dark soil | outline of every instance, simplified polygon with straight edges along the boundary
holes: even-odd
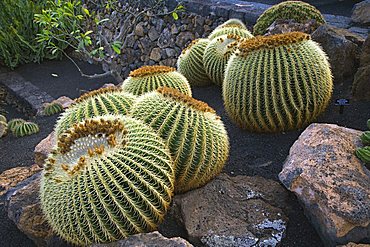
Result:
[[[220,88],[214,86],[203,88],[193,88],[193,97],[206,102],[215,109],[222,118],[226,126],[230,139],[231,147],[229,160],[225,167],[224,171],[233,176],[237,175],[260,176],[278,181],[278,175],[287,156],[291,146],[303,130],[277,134],[255,134],[242,130],[233,124],[226,115],[223,106]],[[25,78],[54,97],[65,95],[73,98],[79,96],[82,91],[97,88],[110,80],[96,80],[92,81],[81,78],[78,72],[69,61],[50,61],[39,65],[32,64],[23,66],[16,71]],[[0,172],[16,166],[27,166],[33,164],[33,150],[36,144],[50,133],[56,120],[55,117],[39,117],[34,120],[41,125],[39,134],[19,139],[9,135],[0,140]],[[333,103],[336,98],[350,98],[350,79],[346,83],[336,84],[333,99],[326,112],[319,118],[318,122],[332,123],[351,128],[366,130],[366,121],[370,116],[369,102],[351,102],[350,106],[345,107],[343,114],[339,114],[339,108]],[[283,240],[281,246],[293,247],[319,247],[323,245],[319,237],[304,215],[302,209],[292,193],[290,199],[291,210],[287,211],[289,222],[286,236]],[[0,210],[0,246],[34,246],[32,242],[23,235],[6,216],[5,210]],[[182,229],[177,229],[175,222],[171,222],[161,228],[165,236],[186,235]],[[91,65],[83,64],[84,69],[90,73],[99,72],[99,67]],[[9,108],[8,119],[18,115],[13,108]],[[52,73],[57,73],[58,77],[51,76]]]

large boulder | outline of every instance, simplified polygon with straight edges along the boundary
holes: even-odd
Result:
[[[26,234],[29,238],[33,240],[37,246],[52,246],[48,243],[53,240],[55,236],[43,215],[40,204],[39,195],[40,172],[23,181],[13,188],[8,191],[5,195],[5,206],[8,212],[8,216],[22,232]]]
[[[171,213],[178,219],[187,231],[190,241],[199,244],[206,246],[219,247],[277,246],[284,236],[288,220],[282,209],[288,207],[286,202],[288,194],[277,182],[259,177],[238,176],[234,177],[230,177],[225,174],[222,174],[203,187],[174,197],[174,206]]]
[[[350,242],[358,242],[370,237],[370,173],[355,155],[355,149],[362,145],[360,139],[361,131],[346,128],[331,124],[311,124],[301,135],[291,148],[287,159],[279,176],[280,180],[290,191],[294,192],[303,206],[306,214],[326,245],[333,246]]]
[[[167,238],[163,236],[157,231],[149,233],[138,234],[128,237],[127,239],[121,240],[107,244],[95,244],[91,247],[190,247],[194,246],[187,241],[179,237]]]
[[[352,89],[352,94],[355,100],[370,100],[370,36],[369,34],[362,47],[362,49],[360,59],[360,67],[357,71],[354,78]]]
[[[320,44],[328,56],[334,78],[336,83],[342,83],[344,79],[351,76],[355,74],[358,64],[358,56],[360,52],[359,44],[360,44],[364,41],[362,37],[352,33],[347,30],[338,28],[325,24],[316,29],[316,31],[312,33],[312,39]]]
[[[359,3],[355,4],[354,9],[353,7],[351,18],[352,22],[358,23],[364,25],[370,25],[370,0],[366,0]]]

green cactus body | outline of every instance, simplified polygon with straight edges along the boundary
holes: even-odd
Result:
[[[212,40],[213,39],[223,35],[226,35],[231,34],[239,36],[242,38],[252,38],[253,36],[248,30],[245,26],[245,25],[241,23],[232,22],[230,23],[225,23],[216,28],[208,37],[208,39]]]
[[[253,29],[253,35],[262,35],[266,33],[267,29],[275,20],[280,19],[292,19],[298,22],[303,22],[307,20],[314,19],[319,24],[324,24],[325,20],[320,11],[313,6],[307,3],[300,1],[286,1],[273,6],[268,9],[258,18],[256,23]]]
[[[367,164],[370,164],[370,146],[366,146],[366,147],[356,149],[356,156],[362,161]]]
[[[88,118],[110,114],[114,114],[127,115],[136,97],[128,93],[124,92],[120,89],[108,88],[103,88],[88,93],[83,95],[75,101],[77,103],[72,105],[63,112],[60,116],[56,124],[55,128],[55,132],[58,137],[63,131],[69,128],[74,124],[82,121]]]
[[[367,122],[367,126],[370,131],[370,119],[368,119]]]
[[[35,123],[31,122],[27,122],[25,121],[15,126],[14,127],[13,132],[12,130],[13,135],[17,137],[21,137],[34,134],[39,132],[39,126]]]
[[[16,126],[20,124],[25,122],[25,120],[23,119],[17,118],[13,118],[15,119],[11,119],[8,123],[8,127],[11,132],[14,132]]]
[[[8,124],[6,122],[0,121],[0,138],[6,135],[8,130]]]
[[[309,35],[297,32],[262,37],[261,36],[241,42],[237,50],[231,57],[227,65],[223,85],[223,98],[226,111],[233,121],[245,129],[258,132],[276,132],[294,129],[302,127],[314,120],[318,115],[324,111],[330,100],[333,87],[332,76],[326,54],[322,51],[318,44],[312,41]]]
[[[142,120],[155,130],[167,143],[171,152],[174,161],[175,179],[175,193],[182,193],[201,186],[205,184],[220,173],[228,157],[229,151],[229,143],[227,133],[221,120],[207,104],[180,93],[176,90],[168,88],[161,88],[156,91],[141,96],[132,107],[132,116]]]
[[[121,239],[133,234],[155,230],[164,217],[172,199],[174,178],[171,156],[162,139],[151,129],[142,122],[126,116],[119,116],[108,115],[88,119],[72,127],[59,138],[57,146],[47,159],[41,179],[40,197],[43,212],[55,232],[67,241],[76,245],[89,245],[93,243],[106,243]]]
[[[190,86],[188,80],[181,73],[177,72],[175,68],[170,67],[166,66],[160,66],[156,65],[154,66],[144,66],[131,72],[128,78],[123,82],[122,87],[123,90],[138,96],[144,94],[144,93],[153,91],[160,87],[164,86],[174,88],[187,95],[191,96],[192,94]]]
[[[190,43],[188,47],[183,50],[177,61],[177,67],[179,72],[184,75],[192,86],[207,86],[211,84],[211,81],[206,72],[204,68],[203,61],[203,56],[206,46],[211,42],[207,39],[197,39]]]
[[[225,68],[228,60],[232,54],[236,49],[238,42],[242,39],[236,35],[228,35],[223,35],[216,38],[211,41],[207,46],[204,52],[203,61],[205,69],[209,77],[217,85],[222,85],[224,74]]]
[[[0,114],[0,122],[4,122],[7,123],[7,120],[5,116]]]
[[[61,112],[63,111],[63,106],[61,104],[54,102],[53,102],[46,104],[46,105],[43,111],[46,116],[50,116]]]
[[[370,145],[370,131],[365,131],[360,137],[361,140],[364,145]]]

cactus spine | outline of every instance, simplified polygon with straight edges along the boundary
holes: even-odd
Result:
[[[230,34],[228,35],[223,35],[216,38],[211,41],[207,46],[205,50],[203,59],[204,67],[209,77],[217,85],[222,85],[224,74],[225,68],[228,60],[232,54],[236,49],[237,44],[241,40],[240,36]]]
[[[44,109],[43,111],[46,116],[50,116],[61,112],[63,111],[63,106],[60,104],[55,102],[51,102],[51,103],[46,104]]]
[[[222,122],[213,109],[203,102],[194,99],[181,93],[174,89],[164,87],[140,97],[133,106],[131,116],[142,120],[155,130],[167,143],[171,152],[174,161],[175,179],[175,192],[180,193],[202,186],[214,177],[220,173],[228,157],[229,151],[229,143],[227,133]]]
[[[298,22],[303,22],[307,20],[314,19],[319,24],[324,24],[325,20],[320,11],[313,6],[307,3],[300,1],[285,1],[273,6],[268,9],[258,18],[256,23],[253,29],[253,35],[261,35],[265,34],[267,29],[275,20],[280,19],[293,19]]]
[[[65,130],[69,128],[76,123],[95,116],[99,116],[109,114],[116,114],[127,115],[136,97],[128,93],[124,92],[120,89],[112,88],[104,88],[96,90],[86,93],[76,100],[76,104],[70,106],[65,112],[61,114],[56,124],[55,129],[56,135],[58,136]]]
[[[239,20],[235,19],[230,19],[216,28],[207,38],[211,40],[220,36],[225,35],[231,34],[239,36],[243,38],[252,38],[253,36],[248,30],[244,24]]]
[[[120,116],[106,115],[85,120],[84,122],[76,124],[61,135],[54,151],[47,159],[41,179],[40,197],[42,209],[48,221],[52,227],[63,239],[76,245],[89,245],[96,242],[101,243],[109,242],[124,238],[130,235],[154,230],[163,219],[168,208],[173,194],[173,182],[174,176],[170,154],[163,141],[155,132],[143,123],[139,121],[126,116]]]
[[[144,94],[144,93],[153,91],[160,87],[164,86],[174,88],[187,95],[191,96],[192,94],[190,86],[186,78],[181,74],[174,68],[166,66],[160,66],[157,65],[153,66],[144,66],[131,72],[130,73],[128,78],[123,82],[122,87],[123,90],[138,96]]]
[[[27,122],[25,121],[15,126],[12,132],[16,137],[21,137],[34,134],[39,132],[39,126],[35,123],[31,122]]]
[[[188,47],[183,50],[177,61],[177,67],[179,72],[184,75],[192,86],[207,86],[211,84],[211,81],[206,72],[204,68],[203,61],[203,56],[206,46],[211,42],[207,39],[196,39],[190,43]]]
[[[261,132],[275,132],[299,128],[309,123],[324,111],[331,97],[333,85],[330,67],[325,54],[317,44],[311,40],[309,35],[297,32],[262,37],[262,36],[241,42],[236,53],[232,55],[227,65],[223,87],[223,98],[226,111],[231,118],[242,127],[252,131]]]

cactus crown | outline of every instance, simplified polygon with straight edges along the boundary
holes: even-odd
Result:
[[[188,106],[193,108],[194,109],[204,112],[208,112],[215,113],[215,110],[212,108],[206,103],[195,99],[187,95],[186,95],[175,89],[167,87],[161,87],[157,89],[157,93],[158,92],[164,96],[183,103]]]
[[[156,74],[163,73],[171,72],[176,71],[176,69],[172,67],[158,65],[155,65],[151,66],[143,66],[135,70],[130,72],[129,76],[132,77],[143,77]]]
[[[214,51],[221,57],[227,57],[234,52],[238,44],[242,39],[239,35],[233,34],[228,34],[224,40],[225,36],[221,36],[217,38],[216,37],[217,43],[216,42],[217,49]]]
[[[233,27],[245,29],[246,27],[245,25],[241,20],[237,19],[229,19],[229,20],[225,22],[216,28],[216,29],[218,28],[222,28]]]
[[[75,100],[76,103],[79,103],[97,95],[101,94],[114,92],[118,92],[122,91],[122,89],[114,87],[105,87],[107,88],[102,88],[85,93]]]
[[[242,41],[239,45],[238,48],[240,52],[240,55],[246,55],[250,52],[255,50],[264,49],[272,49],[280,46],[297,43],[306,40],[311,40],[310,35],[300,32],[290,32],[292,33],[287,33],[279,34],[268,36],[259,36],[252,39]]]
[[[192,41],[191,40],[191,44],[190,42],[189,45],[182,50],[182,54],[184,54],[188,51],[195,45],[200,41],[200,39],[196,39]]]
[[[126,132],[123,123],[114,118],[114,120],[108,119],[107,120],[103,119],[93,120],[95,119],[87,119],[83,123],[79,123],[75,124],[73,128],[69,129],[62,134],[59,138],[57,145],[60,153],[64,154],[70,151],[73,144],[75,144],[75,140],[80,139],[78,138],[86,137],[90,135],[94,135],[98,138],[104,137],[108,137],[108,142],[109,146],[114,147],[116,144],[115,140],[114,133],[118,131],[125,133]]]

